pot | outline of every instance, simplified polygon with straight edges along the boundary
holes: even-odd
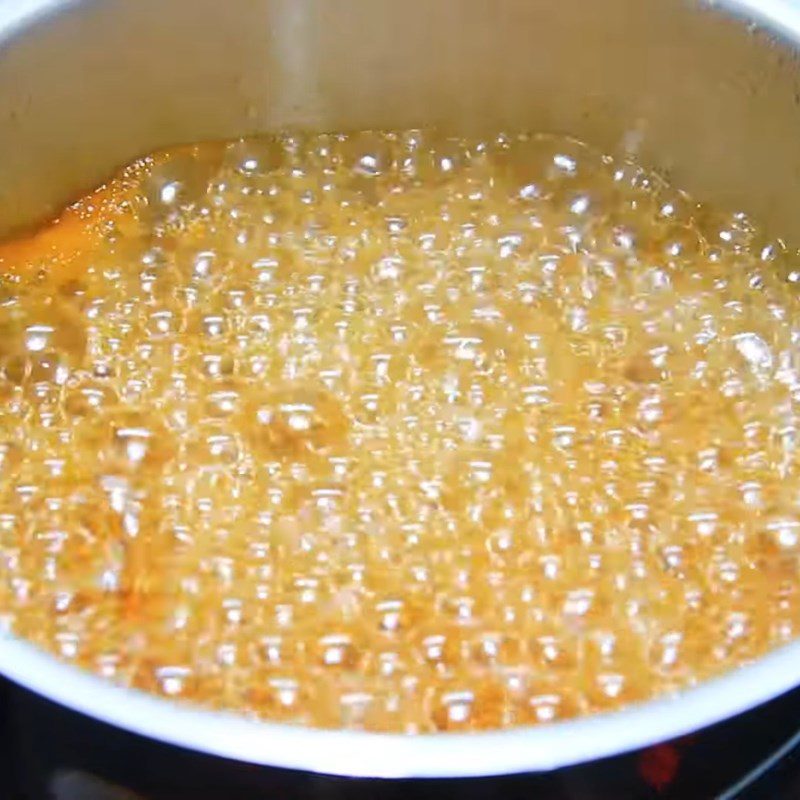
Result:
[[[710,4],[672,0],[390,0],[117,0],[8,0],[0,5],[0,235],[9,235],[46,217],[138,155],[173,143],[233,137],[288,127],[323,129],[430,126],[461,132],[503,128],[570,133],[613,154],[631,154],[704,200],[751,213],[768,231],[800,243],[800,61],[800,4],[791,0],[723,0]],[[210,756],[273,767],[348,776],[405,777],[465,777],[551,770],[616,755],[698,730],[752,708],[800,684],[800,641],[738,670],[678,694],[603,715],[535,727],[479,734],[407,736],[316,730],[254,721],[170,702],[113,685],[60,662],[9,634],[0,637],[0,674],[55,704],[119,729]]]

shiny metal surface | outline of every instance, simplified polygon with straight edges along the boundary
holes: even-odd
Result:
[[[487,128],[531,129],[570,133],[614,153],[632,152],[702,198],[749,212],[774,233],[800,244],[800,64],[794,47],[800,40],[800,5],[792,0],[740,0],[707,5],[675,0],[270,0],[0,0],[0,233],[6,234],[43,218],[135,156],[170,143],[234,136],[288,126],[328,129],[434,125],[459,131]],[[702,727],[745,710],[800,683],[800,642],[774,653],[755,664],[677,696],[612,714],[534,728],[486,734],[409,737],[321,731],[255,722],[181,706],[116,687],[61,664],[8,635],[0,640],[0,670],[17,682],[71,708],[148,736],[210,753],[260,763],[342,774],[393,776],[460,776],[551,769],[629,750]]]
[[[800,67],[795,53],[774,39],[798,37],[800,12],[794,0],[720,2],[714,7],[688,0],[343,0],[57,0],[0,0],[0,235],[50,213],[136,155],[167,143],[226,137],[290,125],[326,129],[435,124],[456,130],[498,127],[566,132],[613,152],[630,150],[700,196],[751,213],[775,232],[800,241],[800,147]],[[728,8],[759,23],[751,26],[721,13]]]

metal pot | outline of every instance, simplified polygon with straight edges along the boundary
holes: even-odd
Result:
[[[712,5],[670,0],[285,0],[2,0],[0,10],[0,233],[9,234],[45,217],[137,155],[171,143],[232,137],[283,127],[341,129],[435,125],[460,131],[495,128],[567,132],[613,153],[631,152],[701,198],[752,213],[768,230],[800,243],[800,67],[794,47],[800,42],[800,4],[793,0],[722,0]],[[707,726],[754,707],[800,683],[800,641],[752,664],[685,692],[609,714],[543,726],[471,735],[392,736],[267,724],[172,703],[113,685],[66,665],[8,634],[0,638],[0,671],[17,684],[74,711],[124,730],[200,753],[262,765],[350,776],[461,777],[550,770],[633,750]]]

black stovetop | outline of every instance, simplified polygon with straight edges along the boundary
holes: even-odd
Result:
[[[119,731],[62,709],[0,680],[0,705],[2,720],[0,798],[11,800],[190,800],[238,800],[246,798],[275,798],[279,800],[393,800],[462,798],[466,800],[596,800],[605,798],[643,800],[739,797],[749,800],[786,800],[800,798],[800,745],[791,746],[800,725],[800,688],[750,713],[695,735],[640,752],[544,775],[527,775],[475,780],[383,782],[345,779],[261,768],[205,757]]]

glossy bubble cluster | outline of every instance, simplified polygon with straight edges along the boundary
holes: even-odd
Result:
[[[567,139],[531,136],[463,140],[408,132],[284,136],[185,148],[141,161],[110,205],[87,208],[95,238],[72,237],[75,253],[17,249],[0,286],[0,603],[3,624],[62,658],[117,682],[270,720],[409,733],[493,728],[545,722],[619,707],[732,669],[799,634],[800,484],[797,456],[800,343],[793,257],[777,242],[769,244],[743,215],[717,215],[633,164],[613,161]]]

